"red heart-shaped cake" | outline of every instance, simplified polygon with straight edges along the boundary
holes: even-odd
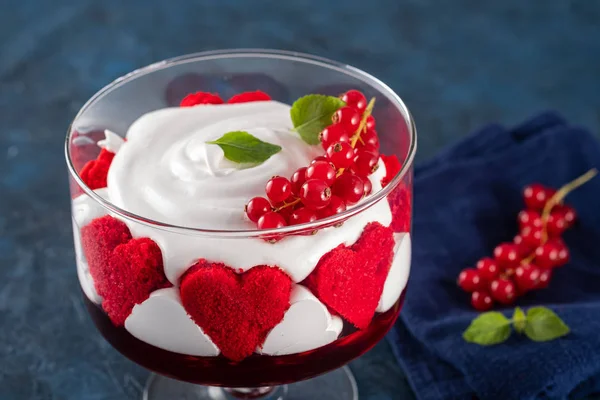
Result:
[[[394,238],[392,229],[385,227],[375,221],[367,225],[358,241],[350,247],[341,245],[323,256],[312,273],[306,278],[305,283],[318,298],[331,309],[358,328],[363,329],[367,327],[372,319],[381,296],[393,257]]]
[[[91,189],[97,189],[107,187],[107,177],[109,169],[115,155],[115,154],[103,148],[96,159],[89,161],[84,165],[79,174],[84,183]]]
[[[96,289],[99,295],[103,297],[102,307],[116,326],[122,326],[135,305],[144,302],[153,291],[171,286],[164,273],[161,250],[155,242],[148,238],[140,238],[132,239],[129,229],[123,222],[110,216],[106,216],[95,219],[81,230],[82,245]]]
[[[231,268],[221,263],[211,263],[205,260],[200,260],[182,276],[180,290],[181,298],[185,309],[198,326],[206,333],[219,348],[224,356],[234,361],[240,361],[254,352],[264,341],[267,335],[283,318],[285,313],[290,306],[290,298],[292,283],[290,277],[277,267],[256,266],[242,274],[238,274]]]

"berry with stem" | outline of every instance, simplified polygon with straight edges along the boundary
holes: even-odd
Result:
[[[307,170],[307,167],[302,167],[295,171],[290,180],[292,193],[297,196],[299,195],[301,186],[303,185],[307,178],[306,174]]]
[[[262,197],[253,197],[247,204],[245,208],[246,213],[249,219],[254,222],[258,222],[259,218],[265,214],[271,211],[271,204],[266,198]]]
[[[519,212],[517,217],[519,225],[521,230],[526,227],[538,228],[542,228],[542,222],[540,213],[534,210],[523,210]]]
[[[540,277],[541,270],[537,266],[528,264],[522,264],[516,268],[514,272],[514,276],[515,282],[521,293],[524,293],[530,290],[534,289],[538,286]]]
[[[352,147],[350,143],[346,142],[335,142],[330,145],[327,149],[327,157],[338,169],[350,167],[353,163],[354,156],[354,152]]]
[[[379,155],[365,150],[358,150],[354,159],[354,164],[351,169],[358,175],[362,177],[366,177],[376,171],[378,167]]]
[[[510,279],[506,278],[499,278],[492,281],[490,285],[491,294],[492,298],[502,304],[508,304],[512,303],[516,296],[516,288],[514,283]]]
[[[343,199],[335,195],[332,195],[329,204],[325,208],[318,210],[318,218],[324,218],[338,214],[346,210],[346,205]]]
[[[333,194],[341,198],[348,206],[356,203],[364,196],[364,182],[360,177],[350,172],[346,172],[339,176],[332,187]]]
[[[268,181],[266,185],[265,190],[267,196],[273,203],[277,203],[285,201],[292,193],[292,189],[290,181],[287,178],[279,176],[274,176]]]
[[[498,277],[501,271],[497,263],[494,259],[487,257],[480,259],[476,264],[476,267],[479,272],[479,275],[485,280],[489,282]]]
[[[473,292],[484,288],[485,282],[482,278],[478,270],[473,268],[466,268],[460,272],[458,278],[457,283],[464,291],[469,292]]]
[[[336,176],[336,171],[334,167],[329,162],[325,161],[319,161],[311,164],[306,170],[306,179],[319,179],[325,181],[328,186],[331,186],[335,182]]]
[[[546,203],[556,192],[554,189],[546,187],[538,183],[534,183],[525,187],[523,192],[525,204],[529,209],[538,210],[542,210],[546,204]]]
[[[328,126],[320,133],[319,138],[322,144],[323,149],[327,150],[330,145],[334,143],[341,142],[350,142],[350,136],[345,126],[340,123],[336,123]]]
[[[261,216],[258,221],[257,225],[259,229],[272,229],[279,228],[287,226],[287,224],[283,216],[276,212],[270,211]]]
[[[521,258],[519,253],[519,249],[517,245],[513,243],[506,242],[499,245],[494,249],[494,256],[499,265],[504,268],[508,268],[519,264]]]
[[[317,220],[317,214],[315,210],[310,209],[306,207],[301,207],[291,212],[288,220],[290,225],[296,225],[305,223],[309,223]]]
[[[354,108],[360,113],[361,113],[366,109],[367,105],[366,96],[365,98],[364,94],[357,90],[350,90],[341,95],[341,100],[345,102],[347,106]]]
[[[360,123],[361,117],[360,113],[353,107],[348,106],[344,106],[339,109],[334,113],[332,117],[332,121],[336,124],[342,124],[348,132],[355,132],[358,127]]]
[[[300,192],[300,199],[304,206],[314,210],[318,210],[326,207],[330,203],[332,192],[331,190],[325,181],[318,179],[308,179],[302,186]]]

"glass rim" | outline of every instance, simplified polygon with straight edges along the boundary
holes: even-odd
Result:
[[[413,164],[416,151],[417,133],[413,117],[403,101],[391,88],[377,78],[366,72],[352,66],[325,58],[293,51],[262,49],[226,49],[193,53],[164,60],[139,68],[116,79],[95,93],[80,109],[69,126],[65,142],[65,157],[70,174],[84,192],[108,211],[125,219],[158,229],[189,235],[224,238],[244,238],[288,235],[332,226],[366,210],[386,197],[398,186]],[[120,208],[102,197],[86,185],[75,168],[71,156],[70,141],[73,130],[73,124],[90,106],[107,93],[138,77],[176,65],[192,62],[226,58],[243,58],[246,57],[259,57],[297,61],[323,67],[349,75],[381,90],[406,118],[410,140],[407,157],[401,168],[388,185],[361,202],[338,214],[309,223],[288,226],[280,228],[261,230],[256,229],[238,230],[224,230],[175,225],[147,218]]]

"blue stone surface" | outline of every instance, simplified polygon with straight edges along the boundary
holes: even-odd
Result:
[[[493,121],[512,124],[541,109],[556,108],[572,121],[586,126],[596,133],[600,132],[600,1],[582,0],[482,2],[471,0],[441,2],[432,0],[328,1],[245,1],[79,0],[0,0],[0,399],[110,400],[139,399],[147,373],[112,349],[95,330],[82,305],[74,263],[66,169],[63,158],[63,141],[67,127],[79,108],[96,91],[115,78],[134,69],[168,57],[211,49],[250,47],[286,49],[316,54],[354,65],[379,77],[403,97],[414,115],[419,131],[419,161],[480,125]],[[385,341],[351,365],[358,381],[361,399],[377,400],[414,398]]]

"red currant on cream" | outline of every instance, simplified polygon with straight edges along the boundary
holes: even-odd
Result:
[[[346,172],[339,176],[333,185],[332,190],[334,194],[342,199],[348,206],[356,203],[364,196],[364,182],[360,177],[350,172]]]
[[[354,150],[348,142],[336,142],[327,147],[327,156],[329,160],[334,164],[336,168],[345,168],[349,167],[353,164],[354,154]]]
[[[325,156],[317,156],[309,163],[312,164],[318,161],[324,161],[329,162],[328,158]]]
[[[317,219],[317,213],[313,210],[306,207],[300,207],[291,213],[288,219],[290,225],[294,225],[313,222]]]
[[[487,281],[491,281],[496,278],[497,278],[500,273],[500,269],[494,259],[486,257],[477,262],[476,267],[479,272],[480,276]]]
[[[311,164],[306,170],[306,179],[319,179],[325,181],[328,186],[330,186],[334,183],[336,176],[336,171],[330,162],[324,161],[318,161]]]
[[[361,116],[357,110],[352,107],[346,106],[337,110],[333,115],[332,120],[335,124],[339,123],[343,125],[346,129],[346,130],[352,134],[358,129],[361,120]]]
[[[513,301],[516,296],[516,288],[514,283],[510,280],[506,278],[499,278],[493,281],[492,281],[490,285],[491,295],[493,299],[503,304],[509,304]]]
[[[291,194],[292,188],[290,181],[286,178],[279,176],[274,176],[267,182],[265,190],[267,196],[273,203],[277,203],[285,201]]]
[[[365,150],[358,150],[354,159],[354,164],[351,169],[358,175],[362,177],[366,177],[376,171],[378,167],[379,155]]]
[[[350,136],[347,131],[345,126],[340,123],[336,123],[327,127],[320,133],[319,138],[322,144],[323,149],[327,150],[330,145],[337,142],[350,142]]]
[[[345,102],[347,106],[355,108],[358,112],[362,114],[362,112],[366,109],[367,103],[366,97],[360,91],[356,90],[349,90],[341,96],[341,100]]]
[[[478,270],[471,268],[467,268],[462,270],[458,277],[457,283],[464,291],[469,292],[473,292],[480,289],[484,288],[484,280],[482,279]]]
[[[486,311],[492,308],[493,304],[492,298],[488,292],[484,291],[474,291],[471,295],[471,303],[474,308],[479,311]]]
[[[307,178],[306,175],[307,167],[301,167],[293,174],[290,180],[291,186],[291,190],[294,195],[299,195],[300,189],[302,185],[303,185]]]
[[[263,197],[254,197],[247,203],[246,208],[246,213],[249,219],[254,222],[257,222],[261,216],[271,211],[271,205],[269,201]]]
[[[338,214],[346,210],[346,205],[343,199],[337,196],[333,195],[332,194],[330,202],[328,206],[320,210],[318,210],[318,214],[319,218],[325,218],[334,215]]]
[[[260,217],[257,223],[258,229],[271,229],[285,227],[287,224],[283,216],[275,212],[270,211]]]
[[[300,198],[303,204],[310,209],[317,210],[324,208],[330,203],[332,191],[331,190],[325,181],[318,179],[308,179],[302,186],[300,192]]]
[[[364,187],[364,197],[368,196],[372,191],[372,184],[371,180],[367,177],[362,178],[362,179]]]

